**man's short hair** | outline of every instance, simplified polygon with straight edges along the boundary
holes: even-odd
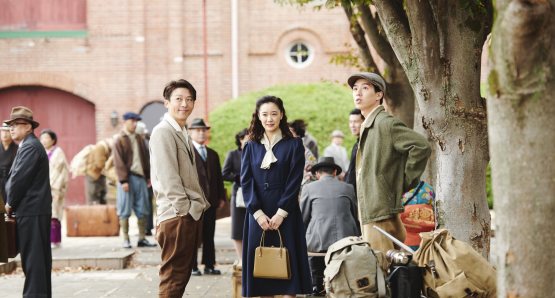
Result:
[[[163,94],[164,99],[169,101],[172,93],[175,89],[182,88],[189,90],[194,102],[196,99],[196,91],[192,84],[188,82],[189,81],[182,79],[180,79],[176,81],[172,81],[167,84],[164,89]]]
[[[322,166],[322,167],[315,172],[320,173],[325,173],[331,175],[333,175],[336,170],[335,168],[331,167]]]
[[[351,111],[349,115],[362,115],[361,110],[356,108],[352,110]]]

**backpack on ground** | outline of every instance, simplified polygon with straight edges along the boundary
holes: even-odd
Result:
[[[88,145],[87,145],[76,154],[73,158],[70,163],[70,170],[72,174],[72,178],[74,178],[78,176],[84,176],[86,175],[87,167],[87,162],[90,152],[94,149],[95,145],[90,144]]]
[[[369,243],[358,237],[351,236],[341,239],[330,246],[327,251],[325,258],[326,267],[324,273],[325,287],[328,297],[386,297],[386,287],[384,275],[377,258]]]
[[[421,267],[425,267],[424,276],[424,293],[427,297],[434,298],[438,297],[447,298],[471,297],[476,298],[496,297],[496,272],[492,265],[469,245],[462,241],[457,240],[445,229],[441,229],[433,232],[421,233],[422,241],[413,258]]]

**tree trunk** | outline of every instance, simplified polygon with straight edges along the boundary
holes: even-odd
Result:
[[[555,213],[555,150],[555,52],[555,1],[515,1],[497,0],[496,4],[497,16],[492,36],[490,55],[492,66],[489,76],[488,119],[492,158],[492,177],[496,216],[496,254],[498,258],[498,297],[553,297],[555,285],[551,278],[555,275],[555,234],[553,230],[553,217]]]
[[[407,126],[412,128],[414,124],[415,106],[414,98],[414,94],[412,88],[409,83],[404,74],[401,75],[405,78],[401,79],[391,82],[387,82],[387,91],[386,102],[389,112],[393,115],[401,120]]]
[[[436,185],[437,168],[436,163],[436,152],[435,147],[432,151],[425,170],[421,177],[421,180],[425,181],[432,186],[435,191]],[[423,125],[422,118],[422,114],[419,109],[417,104],[415,102],[414,123],[414,127],[413,129],[428,138],[428,141],[432,144],[434,143],[427,132]]]
[[[422,113],[422,124],[433,141],[437,170],[435,182],[439,221],[440,225],[450,230],[454,237],[470,244],[485,257],[489,256],[490,230],[490,218],[486,197],[486,168],[488,160],[487,129],[485,104],[480,96],[480,75],[481,53],[485,35],[487,19],[486,10],[480,11],[460,1],[447,2],[421,1],[406,1],[402,7],[397,1],[375,0],[374,2],[388,38],[407,75]]]

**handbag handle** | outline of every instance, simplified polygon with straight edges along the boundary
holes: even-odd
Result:
[[[275,231],[277,231],[280,239],[280,258],[282,257],[283,243],[281,234],[279,229]],[[262,234],[260,244],[261,247],[264,247],[265,232],[267,231],[262,231]],[[259,252],[259,256],[262,256],[262,249],[260,249]]]

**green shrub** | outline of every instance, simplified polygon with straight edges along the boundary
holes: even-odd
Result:
[[[319,154],[323,153],[324,148],[330,144],[330,135],[333,130],[340,129],[346,136],[344,145],[349,153],[355,141],[355,137],[351,135],[348,125],[349,112],[354,108],[351,92],[348,87],[331,83],[324,83],[304,84],[278,85],[263,90],[245,94],[236,99],[230,100],[215,109],[210,114],[211,136],[210,147],[218,151],[222,164],[228,151],[236,149],[235,140],[235,134],[242,129],[249,126],[256,100],[265,95],[273,95],[281,98],[284,102],[287,115],[289,121],[300,118],[305,120],[308,124],[308,131],[318,140]]]

